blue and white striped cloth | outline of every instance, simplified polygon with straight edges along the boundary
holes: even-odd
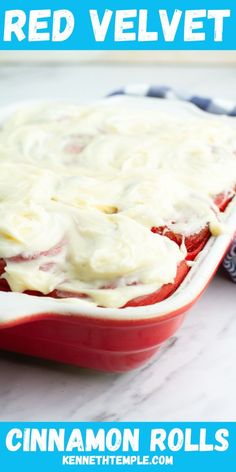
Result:
[[[130,85],[112,92],[109,96],[118,95],[130,95],[134,96],[158,98],[169,99],[177,99],[183,101],[187,101],[192,103],[201,109],[207,112],[215,114],[224,114],[230,116],[236,116],[236,105],[234,101],[217,99],[213,99],[191,94],[180,91],[177,91],[167,86],[152,86],[145,84],[136,84],[134,85]]]
[[[167,86],[153,86],[145,84],[133,84],[135,85],[130,85],[115,91],[108,96],[119,95],[129,95],[143,97],[148,97],[168,99],[176,99],[193,103],[194,105],[207,112],[215,114],[222,114],[230,116],[236,116],[236,103],[228,100],[214,99],[177,91]],[[223,266],[229,275],[232,281],[236,283],[236,238],[223,262]]]

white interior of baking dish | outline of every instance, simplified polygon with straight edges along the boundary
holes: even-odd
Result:
[[[193,266],[183,282],[173,295],[159,303],[152,305],[140,307],[128,307],[123,309],[111,308],[101,308],[94,305],[90,302],[80,299],[55,299],[48,297],[39,297],[18,293],[6,292],[0,292],[0,323],[3,325],[8,322],[34,315],[45,313],[83,315],[89,317],[94,317],[102,319],[118,319],[123,320],[155,318],[176,311],[191,303],[204,289],[226,251],[236,232],[236,198],[228,205],[224,215],[224,221],[228,228],[227,233],[221,235],[216,238],[211,237],[203,250],[198,256]],[[127,104],[137,108],[158,108],[163,110],[172,114],[177,113],[187,117],[194,114],[212,119],[213,116],[200,110],[195,106],[185,102],[181,102],[174,100],[168,100],[117,96],[98,102],[96,102],[104,106],[111,103]],[[0,122],[16,110],[23,106],[31,105],[39,102],[32,101],[13,104],[0,110]]]

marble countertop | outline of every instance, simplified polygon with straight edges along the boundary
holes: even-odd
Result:
[[[0,357],[0,420],[5,421],[63,420],[74,421],[104,420],[143,421],[191,421],[236,421],[236,370],[235,366],[236,352],[236,286],[225,278],[221,270],[202,297],[186,317],[185,323],[177,333],[148,364],[133,372],[122,374],[105,374],[1,352]],[[52,66],[40,64],[40,66],[20,65],[0,65],[0,105],[8,104],[14,101],[35,98],[74,98],[78,101],[101,97],[113,89],[128,83],[139,82],[161,83],[207,95],[213,95],[236,100],[236,69],[232,67],[163,66],[81,65]]]

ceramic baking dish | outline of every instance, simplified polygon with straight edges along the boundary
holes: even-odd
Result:
[[[199,254],[193,266],[175,293],[165,300],[153,305],[136,307],[129,307],[122,309],[112,309],[96,307],[85,301],[72,299],[67,300],[33,296],[19,293],[0,292],[0,349],[17,352],[52,360],[107,371],[120,372],[132,369],[137,367],[149,359],[159,348],[161,344],[173,335],[184,319],[185,313],[195,302],[206,288],[230,245],[236,231],[236,198],[228,206],[224,213],[224,220],[229,230],[217,238],[211,237],[204,248]],[[194,113],[212,117],[200,111],[192,105],[173,101],[163,101],[155,99],[132,99],[131,98],[110,98],[108,102],[132,102],[132,106],[155,107],[161,107],[167,111],[173,113],[177,112],[187,116]],[[3,109],[0,117],[2,120],[20,105]]]

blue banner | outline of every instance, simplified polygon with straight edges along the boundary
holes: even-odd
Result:
[[[236,50],[236,3],[232,0],[118,0],[88,0],[83,2],[78,0],[2,0],[0,7],[0,50]]]
[[[0,423],[0,470],[9,472],[17,470],[27,472],[47,470],[59,472],[73,466],[90,468],[92,470],[109,469],[142,470],[157,470],[157,467],[180,472],[215,470],[214,472],[225,470],[230,472],[235,470],[236,456],[236,423]]]

